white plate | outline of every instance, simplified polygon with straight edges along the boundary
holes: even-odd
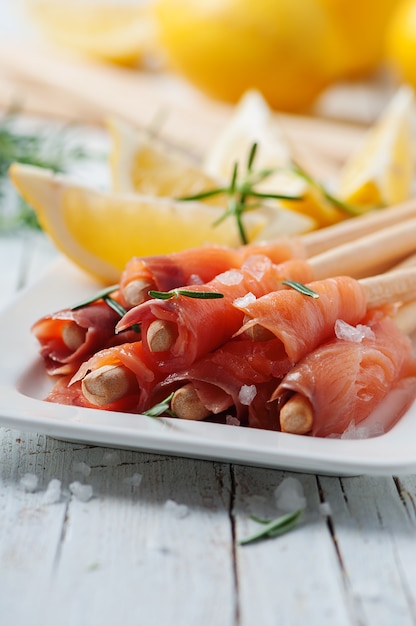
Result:
[[[34,286],[22,293],[0,316],[0,343],[2,350],[0,369],[0,425],[18,429],[39,432],[61,439],[153,452],[261,466],[327,474],[384,474],[411,473],[416,471],[416,404],[389,433],[374,438],[357,440],[322,439],[216,424],[167,419],[157,420],[144,416],[52,404],[42,400],[51,386],[38,354],[38,344],[30,332],[31,325],[41,316],[71,305],[99,289],[95,283],[63,259],[58,259]]]

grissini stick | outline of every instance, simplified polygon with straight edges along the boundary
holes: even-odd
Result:
[[[364,289],[366,296],[367,308],[376,307],[386,304],[416,300],[416,266],[389,272],[380,276],[372,277],[358,281]],[[134,383],[131,378],[130,373],[124,366],[120,365],[113,368],[99,369],[87,374],[84,378],[82,384],[87,388],[89,401],[93,404],[100,406],[111,403],[120,398],[118,390],[124,385],[130,392]],[[203,406],[196,407],[194,388],[185,386],[181,392],[179,414],[186,419],[202,419],[207,416]],[[297,425],[298,433],[302,430],[301,426]]]
[[[311,257],[354,240],[384,229],[392,227],[399,223],[416,217],[416,198],[413,198],[403,203],[382,209],[377,209],[354,218],[343,221],[338,223],[318,230],[312,231],[301,236],[301,240],[305,248],[307,256]]]

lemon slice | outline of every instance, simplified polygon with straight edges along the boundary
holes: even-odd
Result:
[[[154,19],[148,3],[120,3],[115,1],[110,3],[94,2],[83,2],[71,0],[27,0],[26,5],[28,14],[48,39],[62,46],[67,47],[83,54],[87,54],[102,60],[127,65],[136,63],[149,51],[155,48],[156,33]]]
[[[414,157],[412,145],[412,130],[411,125],[414,102],[414,91],[408,86],[404,84],[397,92],[375,125],[370,128],[358,150],[350,158],[341,171],[337,193],[342,200],[352,204],[371,207],[391,205],[410,198],[414,168]]]
[[[46,231],[59,249],[76,264],[100,280],[110,284],[117,281],[127,261],[135,255],[146,255],[167,253],[210,243],[235,247],[242,243],[234,219],[226,219],[215,227],[213,223],[223,215],[223,209],[194,202],[176,202],[170,199],[145,196],[137,194],[121,194],[99,191],[75,183],[70,179],[41,168],[15,163],[10,167],[10,178],[23,197],[35,210],[42,228]],[[244,218],[245,230],[250,241],[262,236],[271,220],[266,208],[246,214]]]
[[[204,172],[183,152],[168,145],[149,132],[135,128],[130,124],[118,118],[108,118],[107,123],[111,143],[110,162],[113,189],[122,192],[135,192],[147,195],[164,196],[174,198],[194,195],[204,191],[218,187],[218,181]],[[217,198],[210,200],[215,204],[219,202]]]
[[[204,169],[211,176],[227,180],[230,178],[236,161],[243,168],[253,142],[258,144],[254,170],[271,169],[275,172],[257,185],[258,191],[303,196],[301,201],[284,200],[275,202],[275,207],[281,211],[288,210],[296,213],[292,218],[292,228],[296,231],[295,222],[298,221],[298,233],[336,223],[346,216],[330,203],[319,189],[297,175],[292,169],[293,149],[279,124],[278,118],[272,112],[262,95],[257,90],[249,90],[242,98],[236,106],[230,119],[205,156]]]
[[[225,180],[229,180],[232,174],[235,162],[243,165],[248,156],[252,144],[256,142],[258,146],[256,157],[256,169],[265,168],[283,168],[290,165],[292,150],[282,130],[279,126],[263,96],[256,90],[247,91],[236,106],[226,125],[215,140],[206,154],[204,160],[203,169],[211,176]]]

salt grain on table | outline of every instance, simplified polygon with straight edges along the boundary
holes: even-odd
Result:
[[[76,499],[83,502],[87,502],[91,499],[93,494],[93,490],[91,485],[85,485],[77,481],[75,481],[69,485],[69,489]]]
[[[274,492],[277,508],[283,512],[293,512],[297,510],[306,508],[306,499],[304,495],[303,487],[299,480],[292,477],[286,477],[277,487]]]
[[[138,487],[141,483],[143,477],[142,474],[138,473],[134,473],[131,477],[126,477],[122,482],[133,487]]]
[[[36,491],[38,484],[38,478],[36,475],[29,473],[25,473],[20,480],[20,486],[27,492],[28,492],[32,493]]]
[[[121,461],[121,458],[118,452],[108,451],[106,451],[103,456],[103,463],[107,466],[111,466],[113,467],[119,465]]]
[[[332,515],[332,511],[331,507],[329,503],[324,501],[325,502],[321,502],[319,506],[319,510],[320,514],[324,517],[329,517]]]
[[[61,485],[61,481],[58,479],[52,479],[49,483],[45,492],[42,499],[44,504],[54,504],[58,502],[61,498],[61,492],[62,494]]]
[[[79,473],[86,477],[90,475],[91,471],[91,467],[84,462],[78,462],[73,464],[72,468],[75,473]]]
[[[173,514],[176,518],[182,518],[186,517],[189,513],[189,508],[185,505],[179,504],[173,500],[169,499],[164,503],[164,509],[169,512]]]

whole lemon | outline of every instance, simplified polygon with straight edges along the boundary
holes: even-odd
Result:
[[[403,80],[416,87],[416,66],[415,62],[416,56],[416,0],[406,0],[399,4],[396,11],[393,16],[387,35],[387,55],[392,67],[400,79]]]
[[[336,79],[359,74],[373,69],[381,59],[386,25],[397,0],[283,0],[156,0],[155,12],[159,27],[160,39],[166,50],[172,66],[176,68],[195,85],[214,97],[234,102],[249,88],[260,90],[271,106],[277,109],[294,111],[307,108],[324,88]]]

